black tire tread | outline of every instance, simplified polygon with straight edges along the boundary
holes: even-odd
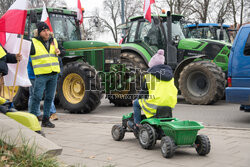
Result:
[[[226,83],[225,79],[225,75],[221,69],[220,67],[219,67],[214,63],[207,61],[199,61],[197,62],[193,62],[187,65],[180,74],[179,83],[179,88],[181,91],[182,95],[185,99],[188,102],[192,104],[205,105],[212,104],[216,102],[221,99],[224,95],[225,87]],[[210,95],[209,95],[205,98],[197,98],[192,96],[188,91],[186,87],[185,78],[189,73],[190,69],[194,69],[195,68],[199,68],[205,70],[207,70],[211,72],[213,77],[214,77],[216,83],[216,87],[211,89],[210,91]]]
[[[163,138],[162,136],[161,143],[161,148],[162,156],[166,158],[170,158],[174,156],[176,148],[176,146],[173,139],[172,138],[168,136],[164,136]],[[166,147],[167,145],[165,152],[166,153],[162,152],[162,147],[164,143],[166,143]]]
[[[124,138],[125,134],[125,132],[122,126],[123,125],[115,125],[112,127],[111,134],[112,136],[115,141],[120,141]],[[119,131],[119,136],[116,138],[113,134],[113,133],[117,128]]]
[[[210,142],[209,138],[205,135],[197,135],[196,139],[195,144],[200,143],[201,143],[199,147],[196,148],[197,153],[202,156],[203,156],[209,153],[211,148]]]
[[[156,142],[156,138],[154,129],[151,125],[147,124],[143,124],[139,131],[139,142],[142,147],[142,148],[146,149],[150,149],[154,148]],[[142,143],[141,142],[140,138],[140,134],[143,129],[144,129],[148,132],[149,136],[149,140],[147,144],[146,145]]]

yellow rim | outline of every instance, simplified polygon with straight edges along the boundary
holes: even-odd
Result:
[[[13,90],[13,86],[8,86],[10,87],[4,86],[4,84],[3,80],[4,79],[0,78],[0,96],[7,100],[10,100],[10,96],[11,96]],[[14,94],[13,97],[15,96],[19,88],[19,86],[15,86],[14,90]]]
[[[84,97],[85,93],[85,84],[81,76],[75,73],[70,73],[72,74],[67,75],[63,82],[63,88],[62,88],[64,96],[69,103],[76,104],[80,102],[81,102]]]

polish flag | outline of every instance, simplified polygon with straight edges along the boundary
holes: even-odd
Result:
[[[150,5],[156,2],[154,1],[156,0],[144,0],[144,6],[143,10],[144,14],[144,18],[147,19],[151,24],[151,9]]]
[[[25,24],[27,13],[27,0],[16,0],[10,7],[6,13],[0,18],[0,34],[2,45],[4,46],[6,42],[6,38],[5,33],[24,34]]]
[[[78,0],[78,5],[77,14],[77,18],[80,22],[78,23],[82,24],[83,22],[83,16],[81,4],[80,0]]]
[[[49,18],[49,16],[46,9],[45,3],[43,3],[43,9],[41,18],[41,22],[45,22],[49,27],[50,31],[53,32],[53,31]]]

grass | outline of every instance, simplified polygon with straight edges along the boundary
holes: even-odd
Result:
[[[27,143],[23,142],[25,143],[19,148],[16,148],[15,145],[8,145],[0,139],[0,167],[57,167],[61,166],[57,160],[53,157],[49,157],[49,156],[45,154],[41,155],[36,155],[36,146],[34,145],[30,148],[29,148]]]

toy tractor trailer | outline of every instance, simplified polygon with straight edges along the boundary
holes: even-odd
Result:
[[[225,85],[226,81],[225,76],[227,72],[229,52],[230,53],[231,44],[221,41],[211,40],[207,39],[185,38],[182,27],[182,22],[183,16],[168,13],[168,15],[152,15],[152,24],[143,18],[143,16],[139,16],[130,18],[129,27],[127,30],[127,34],[123,41],[122,46],[121,62],[128,65],[133,66],[142,70],[147,70],[148,66],[147,65],[151,57],[156,53],[158,49],[164,49],[165,51],[166,63],[172,67],[174,71],[175,84],[187,102],[194,104],[212,104],[221,99],[224,95]]]

